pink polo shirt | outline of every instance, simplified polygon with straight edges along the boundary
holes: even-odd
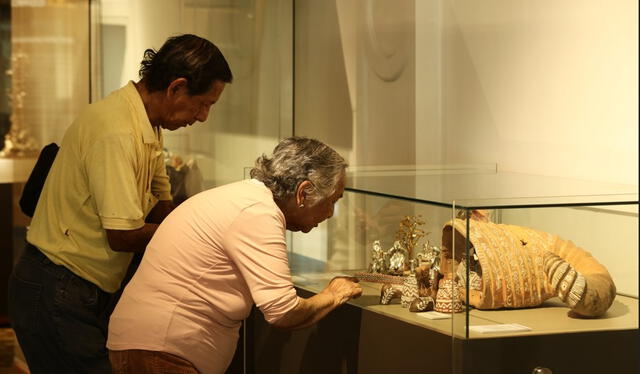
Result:
[[[107,347],[111,350],[139,349],[168,352],[184,358],[193,363],[201,373],[223,373],[233,357],[242,320],[247,317],[253,304],[258,306],[269,323],[275,322],[297,305],[298,299],[291,280],[285,237],[285,217],[274,201],[269,189],[257,180],[245,180],[202,192],[185,201],[163,221],[148,246],[139,268],[126,288],[110,320]]]

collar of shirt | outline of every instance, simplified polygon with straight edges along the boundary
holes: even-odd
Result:
[[[129,81],[124,90],[128,99],[134,107],[137,117],[136,125],[139,127],[143,135],[143,140],[145,144],[152,144],[154,143],[159,146],[160,129],[154,129],[150,122],[140,95],[135,86],[133,81]]]

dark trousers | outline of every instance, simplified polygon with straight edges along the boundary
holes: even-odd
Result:
[[[28,243],[14,268],[9,281],[9,317],[30,370],[31,374],[48,373],[111,373],[111,369],[106,344],[108,319],[114,306],[114,295],[105,292],[93,284],[77,276],[65,267],[52,263],[42,252],[32,245]]]

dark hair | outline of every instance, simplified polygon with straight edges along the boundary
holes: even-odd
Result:
[[[180,78],[186,78],[189,95],[198,95],[207,92],[216,80],[229,84],[233,78],[229,65],[221,52],[214,44],[207,40],[192,34],[185,34],[168,38],[159,50],[146,49],[139,73],[148,91],[153,92],[166,89],[173,80]]]
[[[328,197],[335,192],[339,180],[343,176],[348,165],[344,158],[338,154],[335,150],[318,140],[304,137],[290,137],[282,140],[275,148],[271,157],[263,155],[256,160],[255,166],[250,172],[251,177],[261,181],[272,191],[274,198],[279,199],[285,199],[294,195],[297,187],[301,182],[307,180],[314,185],[307,190],[313,205],[322,199]]]

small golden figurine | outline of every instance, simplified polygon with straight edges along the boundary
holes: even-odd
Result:
[[[413,250],[421,238],[428,234],[418,227],[426,223],[421,219],[421,215],[416,216],[407,216],[400,222],[399,229],[396,234],[396,240],[398,240],[403,248],[407,250],[409,259],[413,258]]]

